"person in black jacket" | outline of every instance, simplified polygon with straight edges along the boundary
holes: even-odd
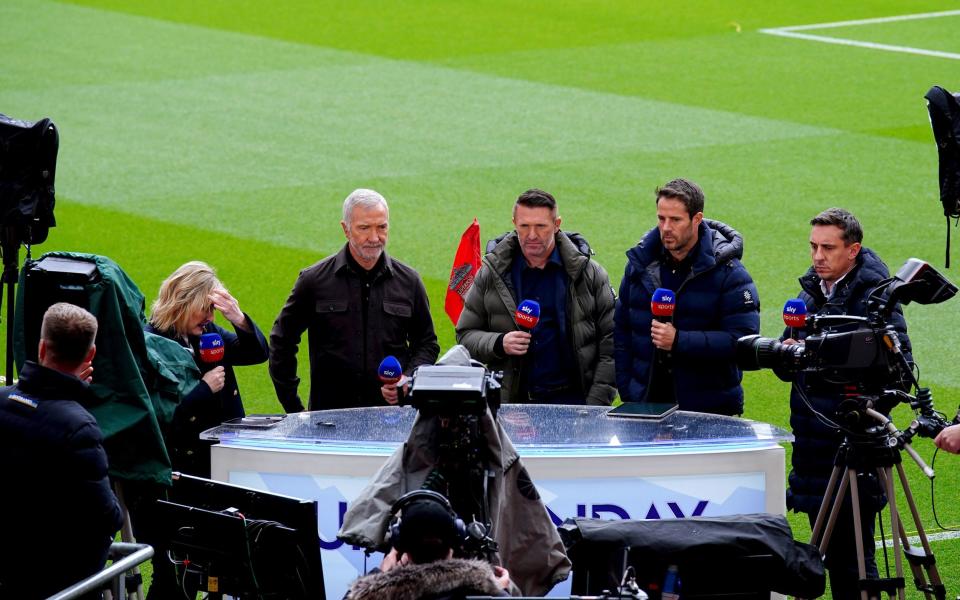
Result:
[[[808,315],[819,314],[866,316],[869,292],[890,275],[888,268],[874,252],[862,246],[863,230],[857,218],[845,209],[829,208],[811,219],[810,249],[813,265],[799,280],[801,286],[800,299],[804,301]],[[812,526],[819,510],[844,432],[837,427],[829,425],[824,418],[838,422],[837,409],[850,390],[818,373],[800,372],[791,378],[791,426],[795,437],[787,501],[788,509],[807,514]],[[848,492],[825,555],[825,564],[829,571],[833,598],[859,598],[857,558],[850,494]],[[863,532],[864,552],[868,577],[877,577],[877,570],[874,558],[874,523],[886,500],[875,473],[866,468],[857,476]],[[910,343],[900,305],[893,309],[889,322],[898,333],[905,355],[912,361]],[[800,343],[807,333],[787,328],[782,335],[785,344]]]
[[[173,469],[198,476],[210,478],[210,444],[198,438],[201,432],[228,420],[243,417],[245,413],[233,367],[263,363],[268,359],[269,349],[264,335],[248,315],[242,312],[236,299],[230,295],[209,265],[193,260],[181,266],[161,284],[158,298],[154,303],[146,330],[176,341],[192,354],[202,374],[202,380],[181,401],[176,410],[167,440]],[[204,362],[200,352],[200,338],[205,333],[217,333],[222,337],[224,349],[223,358],[216,362]],[[213,322],[215,310],[234,326],[235,333],[227,331]]]
[[[425,287],[419,274],[413,269],[388,255],[386,248],[389,230],[389,210],[385,197],[373,190],[357,189],[344,200],[341,226],[347,241],[340,251],[301,271],[286,303],[277,318],[270,333],[270,372],[279,402],[288,413],[305,410],[298,392],[297,353],[303,331],[308,331],[310,372],[309,410],[378,406],[398,403],[398,384],[380,382],[377,368],[385,357],[394,355],[399,361],[407,378],[417,366],[435,363],[439,352]]]
[[[735,341],[742,336],[759,333],[759,297],[751,277],[739,260],[743,251],[743,239],[737,231],[723,223],[703,219],[704,195],[699,186],[685,179],[676,179],[655,191],[658,226],[648,232],[638,244],[627,252],[627,262],[614,315],[614,337],[617,387],[622,401],[676,402],[682,410],[737,416],[743,412],[742,374],[735,361]],[[658,287],[674,292],[675,308],[671,317],[654,319],[651,308],[652,296]]]
[[[83,407],[96,401],[85,380],[91,375],[98,321],[88,311],[70,304],[57,302],[46,311],[42,322],[37,363],[26,361],[16,385],[0,389],[0,454],[3,466],[4,488],[0,496],[0,513],[5,517],[0,542],[0,598],[43,599],[103,569],[109,547],[124,518],[107,476],[108,464],[100,428],[92,415]]]

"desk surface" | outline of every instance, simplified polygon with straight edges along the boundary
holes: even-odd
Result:
[[[501,407],[497,418],[521,455],[564,456],[589,454],[662,453],[761,448],[792,440],[790,432],[772,425],[731,417],[681,411],[677,411],[661,419],[638,419],[606,416],[610,407],[556,405],[512,404]],[[229,445],[327,453],[388,455],[407,439],[418,411],[410,407],[372,407],[297,413],[272,422],[251,417],[244,423],[227,424],[205,431],[200,437]]]

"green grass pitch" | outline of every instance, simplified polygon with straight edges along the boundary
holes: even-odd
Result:
[[[56,249],[100,253],[119,262],[152,302],[163,277],[188,259],[209,261],[259,326],[268,331],[300,269],[337,250],[344,241],[338,224],[343,197],[359,186],[384,192],[392,209],[390,253],[419,269],[427,284],[442,348],[454,344],[453,328],[442,309],[445,285],[458,236],[476,215],[485,240],[509,229],[512,200],[530,186],[555,193],[566,228],[584,233],[618,286],[628,248],[655,222],[652,190],[669,179],[682,175],[701,183],[707,195],[706,215],[739,228],[746,241],[744,261],[760,289],[764,335],[778,336],[782,303],[797,293],[797,277],[808,266],[808,219],[827,206],[844,206],[862,219],[868,244],[894,269],[914,255],[942,269],[945,235],[936,179],[937,159],[922,94],[933,84],[960,90],[960,60],[923,52],[960,53],[960,14],[899,21],[861,22],[881,17],[955,9],[947,1],[678,2],[554,0],[399,1],[107,0],[3,0],[0,4],[0,112],[22,119],[52,118],[60,128],[57,226],[33,255]],[[952,416],[960,399],[960,369],[955,342],[960,300],[905,308],[923,383],[933,388],[938,408]],[[788,426],[787,386],[766,372],[745,375],[746,417]],[[960,459],[944,454],[936,462],[939,518],[946,526],[960,526]],[[279,411],[264,365],[239,370],[249,413]],[[853,24],[804,33],[918,50],[893,51],[767,35],[763,29],[855,20]],[[933,542],[950,596],[960,592],[960,541]],[[908,463],[924,526],[935,533],[928,482]],[[798,539],[810,535],[804,518],[790,516]],[[922,439],[916,449],[929,461],[934,446]],[[901,427],[908,425],[909,411],[900,406],[894,416]]]

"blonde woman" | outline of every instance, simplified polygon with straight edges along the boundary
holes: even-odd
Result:
[[[268,359],[269,351],[264,335],[248,315],[242,312],[237,301],[220,282],[213,268],[203,262],[193,261],[181,266],[162,283],[157,300],[153,304],[146,331],[172,339],[192,353],[203,379],[181,401],[174,415],[172,430],[166,438],[174,469],[203,477],[210,477],[210,446],[198,438],[200,433],[225,421],[244,416],[244,410],[233,367],[263,363]],[[224,348],[223,358],[216,362],[203,362],[200,355],[200,337],[206,333],[217,333],[222,337]],[[234,326],[235,334],[212,322],[217,311]]]

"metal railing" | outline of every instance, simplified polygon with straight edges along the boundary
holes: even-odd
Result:
[[[145,544],[115,542],[110,546],[108,557],[113,563],[97,573],[49,597],[48,600],[72,600],[90,592],[104,588],[108,582],[112,582],[110,588],[114,599],[123,600],[127,598],[125,573],[140,564],[150,559],[154,553],[153,547]]]

